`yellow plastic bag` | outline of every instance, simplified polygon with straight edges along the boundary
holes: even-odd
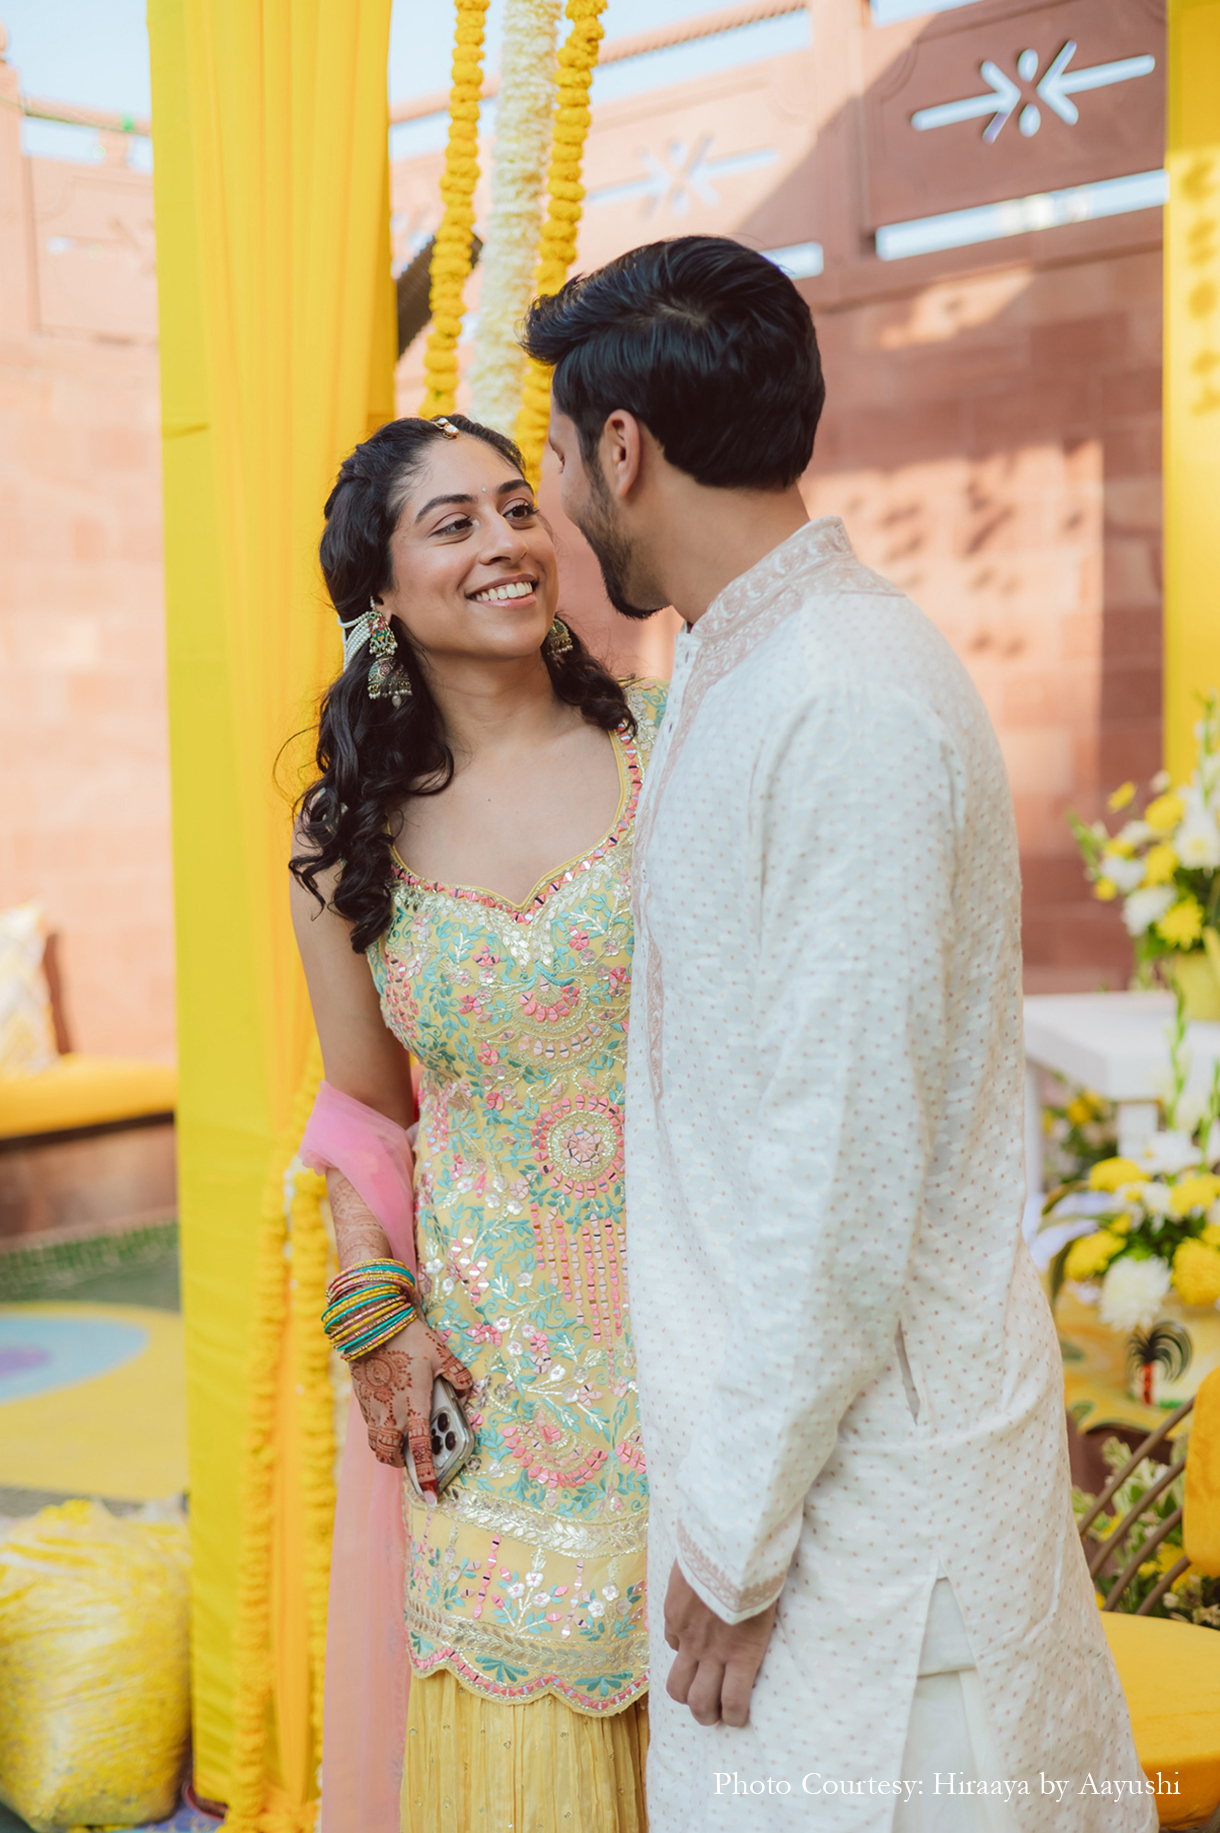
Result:
[[[0,1540],[0,1797],[38,1833],[84,1826],[130,1826],[167,1817],[174,1811],[186,1754],[188,1733],[188,1543],[185,1522],[118,1519],[97,1502],[70,1501],[17,1524]]]

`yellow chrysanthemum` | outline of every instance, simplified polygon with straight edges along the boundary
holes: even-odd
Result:
[[[1205,1208],[1220,1197],[1220,1177],[1210,1173],[1199,1173],[1179,1179],[1172,1189],[1171,1202],[1173,1213],[1179,1217],[1185,1216],[1193,1207]]]
[[[1185,803],[1181,795],[1174,790],[1157,797],[1144,811],[1144,819],[1154,832],[1164,835],[1172,831],[1182,819],[1185,812]]]
[[[1213,1306],[1220,1300],[1220,1251],[1199,1240],[1188,1240],[1181,1243],[1175,1252],[1172,1265],[1172,1281],[1183,1302],[1190,1305]]]
[[[1089,1187],[1094,1190],[1113,1193],[1127,1183],[1142,1181],[1143,1175],[1139,1166],[1132,1160],[1122,1157],[1115,1157],[1101,1161],[1093,1166],[1089,1176]]]
[[[1167,842],[1160,842],[1149,849],[1144,858],[1144,885],[1151,886],[1170,883],[1178,866],[1178,857],[1173,847]]]
[[[1115,835],[1107,844],[1104,850],[1103,859],[1110,857],[1128,858],[1132,856],[1135,850],[1133,841]]]
[[[1112,901],[1117,895],[1117,888],[1113,881],[1107,878],[1101,878],[1094,883],[1094,896],[1100,901]]]
[[[1220,1248],[1220,1224],[1210,1223],[1203,1228],[1200,1238],[1203,1243],[1212,1248]]]
[[[1175,903],[1154,925],[1160,937],[1172,947],[1187,950],[1193,947],[1201,936],[1203,924],[1203,914],[1201,906],[1193,896],[1188,896]]]
[[[1136,785],[1131,781],[1127,781],[1115,790],[1110,796],[1107,804],[1110,809],[1116,812],[1128,806],[1134,798],[1136,793]]]
[[[1079,1282],[1087,1282],[1102,1272],[1124,1245],[1121,1239],[1107,1230],[1079,1238],[1071,1246],[1065,1259],[1065,1274],[1068,1279]]]

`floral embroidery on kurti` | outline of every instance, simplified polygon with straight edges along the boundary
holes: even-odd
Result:
[[[635,811],[666,690],[651,683],[627,689],[638,736],[614,735],[622,792],[614,826],[598,845],[539,884],[521,906],[483,890],[424,882],[397,861],[393,921],[369,955],[386,1022],[422,1065],[416,1173],[417,1245],[428,1320],[474,1373],[479,1386],[467,1412],[479,1438],[476,1456],[429,1514],[404,1486],[411,1550],[406,1606],[412,1665],[419,1674],[447,1667],[469,1688],[507,1702],[553,1692],[582,1712],[620,1711],[647,1687],[645,1552],[647,1482],[639,1434],[623,1243],[623,1089],[632,943],[630,873]]]

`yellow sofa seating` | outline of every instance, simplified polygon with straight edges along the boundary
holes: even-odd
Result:
[[[1104,1613],[1101,1619],[1130,1710],[1138,1758],[1147,1778],[1155,1784],[1159,1775],[1181,1794],[1157,1794],[1161,1827],[1172,1829],[1195,1827],[1206,1821],[1220,1799],[1220,1631],[1148,1616]]]
[[[44,1070],[18,1076],[0,1074],[0,1138],[12,1138],[109,1124],[174,1111],[177,1094],[177,1070],[163,1065],[127,1059],[68,1053]]]

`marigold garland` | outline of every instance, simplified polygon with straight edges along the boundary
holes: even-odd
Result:
[[[303,1443],[303,1472],[306,1586],[309,1620],[311,1703],[315,1755],[320,1762],[329,1582],[336,1495],[334,1414],[330,1372],[330,1347],[319,1322],[330,1274],[329,1244],[321,1210],[327,1193],[325,1179],[295,1162],[290,1169],[292,1176],[292,1303]]]
[[[491,190],[491,208],[483,252],[476,352],[470,375],[475,419],[512,435],[518,414],[526,358],[517,340],[518,328],[530,301],[542,220],[542,192],[550,140],[556,81],[555,45],[561,0],[508,0],[505,20]]]
[[[534,290],[537,297],[552,295],[562,287],[574,260],[584,192],[581,179],[584,146],[591,119],[588,96],[603,31],[600,19],[607,0],[567,0],[566,14],[572,27],[559,53],[556,109],[548,181],[548,210],[542,232]],[[530,478],[538,482],[549,417],[550,375],[549,368],[532,360],[527,365],[523,398],[515,432]]]
[[[247,1396],[247,1422],[241,1487],[239,1544],[233,1648],[235,1687],[231,1799],[224,1823],[225,1833],[314,1833],[317,1802],[270,1813],[267,1809],[266,1731],[273,1686],[270,1615],[277,1390],[289,1301],[288,1249],[293,1200],[286,1200],[285,1148],[279,1148],[265,1189],[256,1258]],[[306,1579],[310,1601],[311,1658],[316,1648],[314,1599],[317,1582],[317,1527],[322,1481],[330,1479],[333,1518],[333,1476],[318,1471],[316,1441],[311,1455],[310,1432],[319,1415],[319,1398],[312,1390],[314,1362],[310,1361],[311,1379],[303,1382],[302,1414],[306,1435],[305,1479],[307,1524]],[[320,1053],[315,1038],[289,1121],[289,1138],[295,1146],[303,1132],[321,1077]],[[296,1305],[303,1307],[316,1282],[314,1234],[321,1235],[324,1290],[326,1237],[319,1212],[315,1229],[305,1223],[305,1295],[299,1270],[295,1283]],[[327,1422],[331,1418],[327,1347],[322,1336]],[[320,1729],[320,1696],[311,1701],[315,1728]],[[308,1364],[307,1336],[302,1331],[302,1368]],[[320,1695],[321,1663],[316,1662],[314,1681]],[[319,1307],[314,1311],[314,1330],[320,1338]]]
[[[446,207],[437,233],[431,264],[430,302],[432,323],[425,354],[425,391],[419,412],[427,417],[454,411],[458,373],[457,346],[462,326],[464,285],[471,266],[471,243],[474,221],[473,198],[478,179],[478,133],[485,17],[489,0],[457,0],[457,18],[450,98],[450,120],[444,173],[439,187]]]

